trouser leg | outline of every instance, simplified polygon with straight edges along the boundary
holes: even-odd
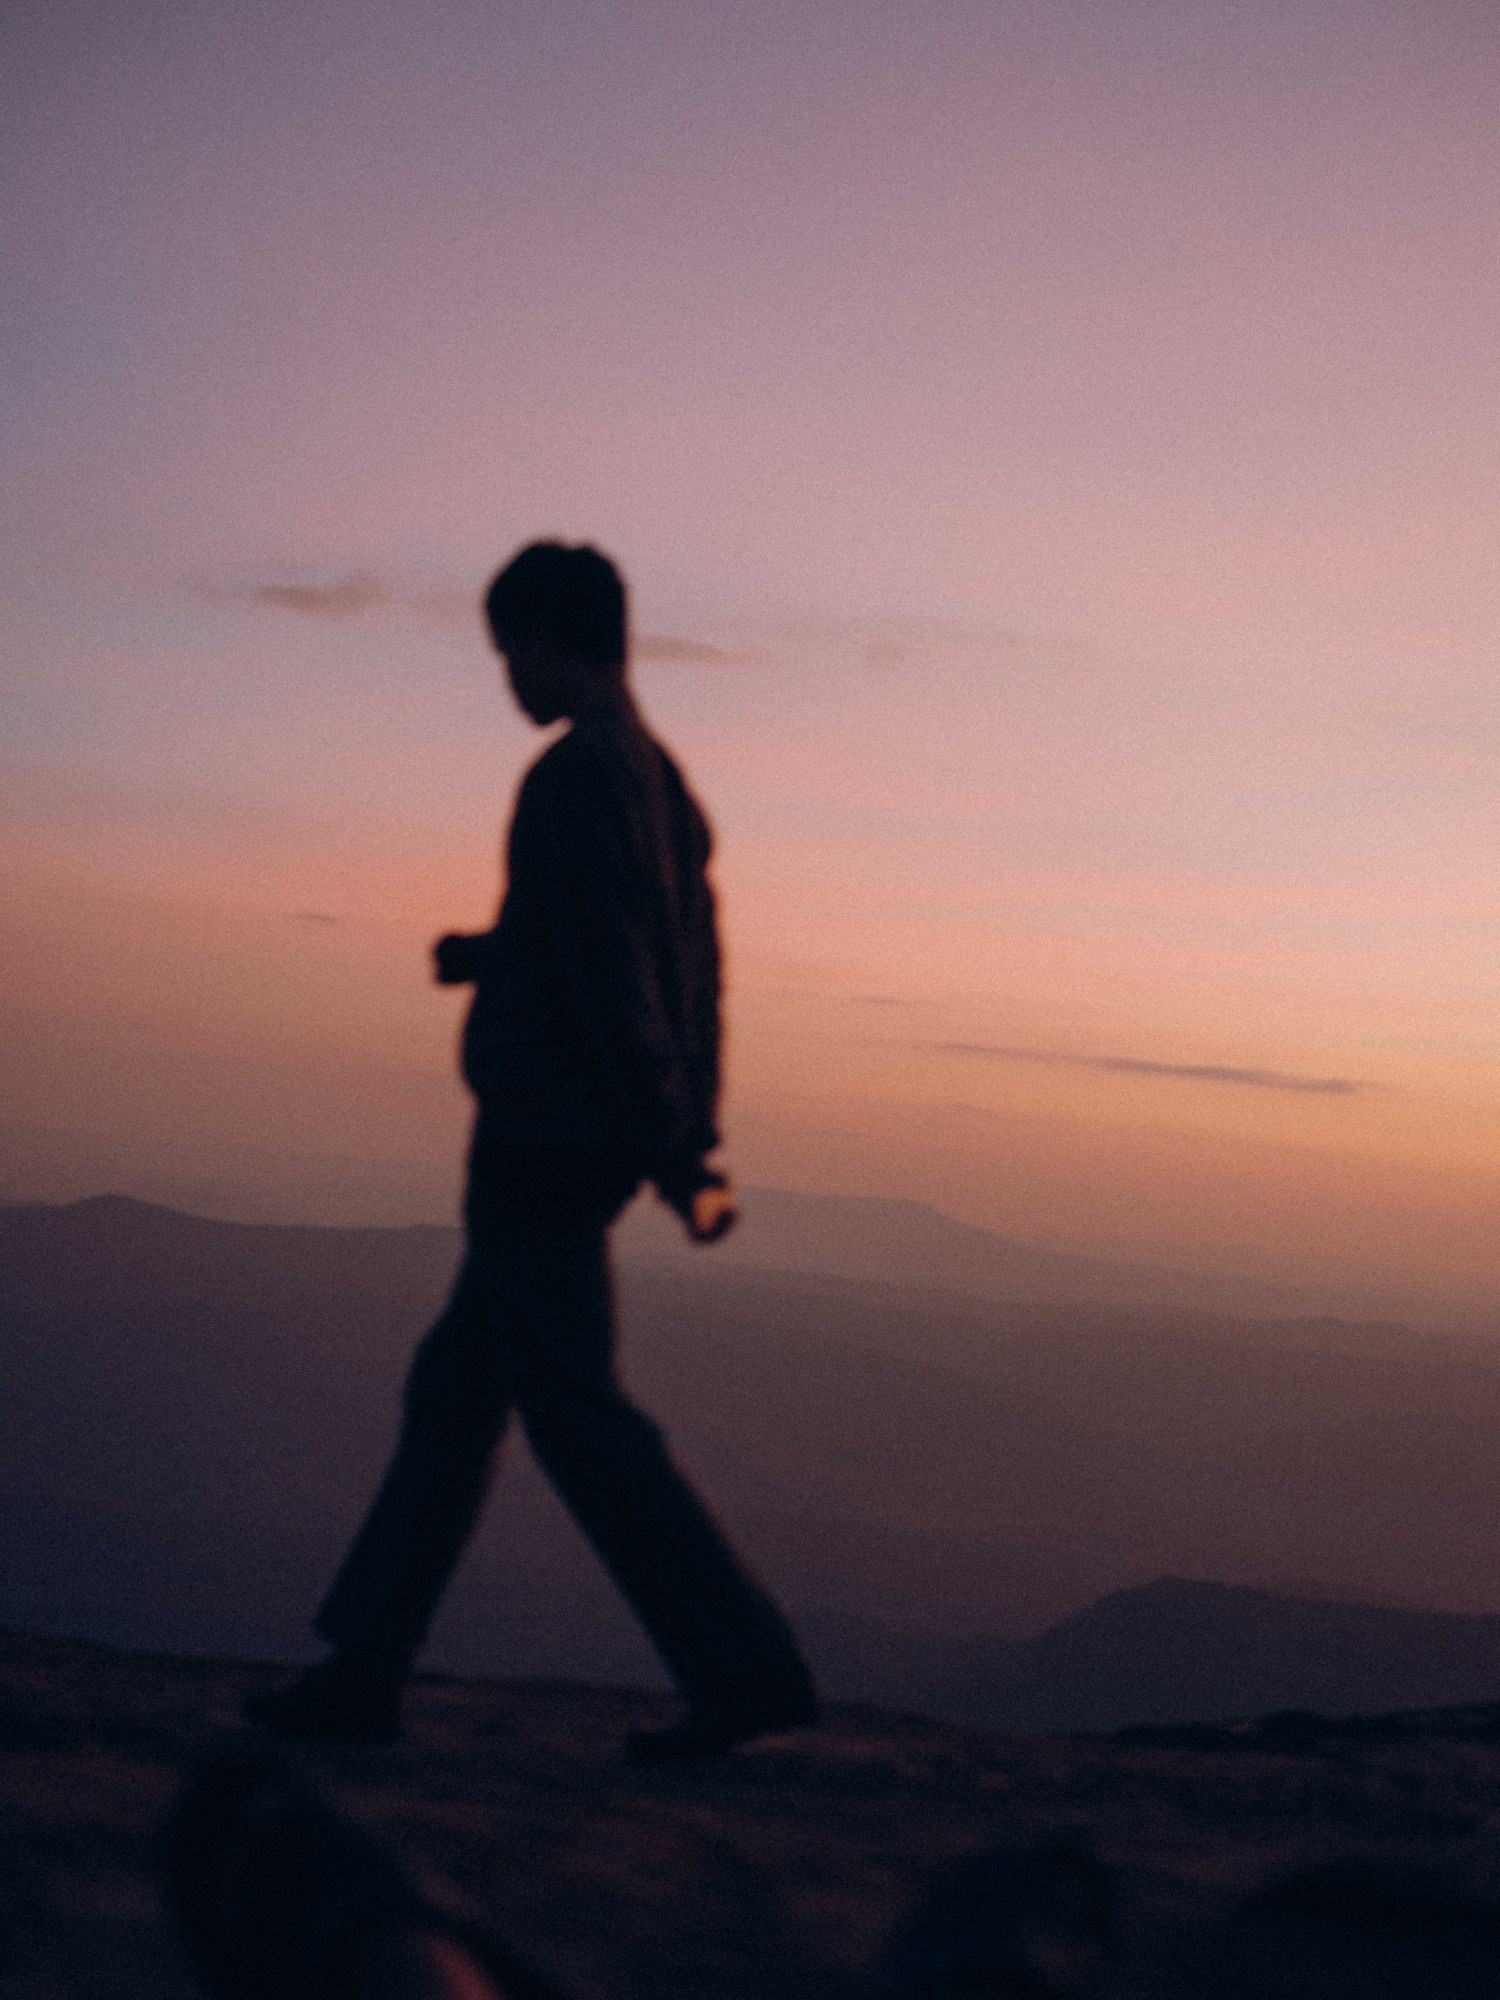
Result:
[[[692,1705],[713,1708],[801,1698],[812,1686],[791,1630],[670,1456],[656,1427],[634,1407],[593,1408],[574,1388],[552,1383],[529,1394],[521,1409],[527,1433],[540,1462]]]
[[[524,1302],[517,1313],[516,1404],[536,1456],[692,1704],[712,1707],[803,1698],[812,1686],[789,1627],[672,1459],[658,1427],[626,1398],[615,1373],[613,1299],[605,1230],[608,1216],[535,1218],[506,1256],[511,1277],[525,1273]]]
[[[417,1349],[406,1383],[402,1432],[384,1482],[334,1582],[314,1618],[314,1628],[340,1652],[419,1647],[483,1505],[507,1421],[511,1400],[510,1347],[496,1323],[494,1291],[469,1257],[462,1268],[447,1308]]]

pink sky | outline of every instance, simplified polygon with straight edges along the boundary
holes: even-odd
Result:
[[[2,893],[0,1168],[9,1197],[127,1184],[232,1213],[441,1214],[450,1200],[465,1110],[451,1071],[456,1002],[425,984],[428,935],[490,914],[500,820],[534,740],[506,708],[470,604],[499,557],[538,532],[591,537],[620,558],[635,588],[642,698],[715,816],[732,970],[730,1136],[748,1178],[931,1198],[963,1218],[1075,1245],[1294,1276],[1354,1295],[1500,1304],[1496,833],[1498,17],[1467,4],[653,6],[170,5],[31,9],[7,27],[8,268],[4,822],[15,864]]]

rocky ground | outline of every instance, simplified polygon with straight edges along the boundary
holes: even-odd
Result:
[[[415,1691],[409,1739],[392,1748],[319,1752],[306,1758],[322,1784],[358,1815],[459,1881],[517,1938],[606,2000],[783,1995],[788,2000],[838,2000],[857,1991],[892,1922],[941,1863],[994,1842],[1062,1835],[1084,1842],[1116,1870],[1128,1923],[1139,1936],[1179,1934],[1270,1877],[1307,1862],[1354,1854],[1432,1870],[1459,1889],[1492,1897],[1500,1886],[1500,1736],[1493,1711],[1445,1711],[1343,1727],[1308,1718],[1067,1740],[997,1739],[871,1709],[836,1709],[823,1729],[688,1769],[640,1770],[619,1754],[626,1730],[665,1712],[653,1696],[572,1686],[429,1681]],[[158,1834],[186,1772],[248,1739],[235,1718],[242,1693],[273,1678],[270,1667],[132,1654],[11,1632],[0,1636],[0,1988],[4,2000],[171,2000],[195,1991],[160,1903],[154,1862]]]

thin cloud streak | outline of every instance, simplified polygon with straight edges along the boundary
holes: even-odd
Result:
[[[288,565],[291,573],[273,574],[227,583],[207,583],[196,586],[197,593],[214,601],[262,611],[288,612],[302,617],[333,622],[354,619],[387,610],[405,611],[447,622],[462,614],[477,618],[481,615],[477,591],[469,601],[445,591],[411,591],[398,589],[371,571],[358,569],[312,576],[296,574],[295,566]]]
[[[390,603],[391,593],[376,577],[364,572],[354,572],[333,582],[269,581],[249,585],[240,595],[251,605],[336,621],[359,616]]]
[[[642,635],[632,638],[631,651],[636,658],[675,664],[717,664],[729,662],[733,656],[721,648],[706,642],[674,635]]]
[[[462,620],[483,621],[482,592],[477,586],[472,593],[435,589],[402,589],[365,570],[355,570],[327,580],[273,577],[227,586],[208,586],[208,594],[218,600],[327,620],[352,619],[385,609],[406,612],[447,624]],[[646,633],[632,637],[631,648],[634,658],[667,664],[713,665],[730,663],[738,656],[715,644],[683,635]]]
[[[934,621],[901,621],[883,632],[864,619],[840,624],[791,623],[749,636],[745,643],[727,646],[678,632],[636,632],[630,640],[633,659],[660,664],[718,666],[805,652],[810,647],[854,664],[881,669],[916,668],[935,658],[991,663],[1013,658],[1026,641],[1017,630],[981,632]],[[367,569],[355,568],[341,574],[299,575],[293,563],[285,571],[229,583],[199,584],[197,590],[216,601],[334,621],[389,611],[449,624],[483,620],[482,591],[393,583]]]
[[[1214,1083],[1306,1094],[1347,1096],[1368,1090],[1368,1083],[1356,1079],[1303,1077],[1284,1072],[1213,1065],[1175,1064],[1137,1058],[1075,1056],[1040,1050],[996,1045],[949,1042],[938,1045],[946,1052],[982,1056],[996,1059],[1159,1078]]]

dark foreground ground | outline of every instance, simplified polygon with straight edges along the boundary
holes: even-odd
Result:
[[[417,1688],[409,1740],[389,1749],[324,1752],[306,1759],[322,1784],[364,1819],[463,1883],[512,1934],[570,1972],[584,1990],[622,2000],[769,1995],[835,2000],[856,1992],[890,1925],[937,1866],[998,1839],[1064,1835],[1084,1842],[1116,1869],[1128,1922],[1139,1935],[1170,1937],[1207,1920],[1245,1891],[1298,1864],[1355,1854],[1436,1871],[1458,1888],[1492,1897],[1500,1887],[1500,1741],[1493,1712],[1448,1710],[1350,1730],[1293,1720],[1123,1739],[1001,1740],[869,1709],[837,1709],[823,1730],[687,1770],[640,1772],[619,1755],[624,1731],[665,1709],[650,1696],[558,1685],[427,1681]],[[14,1633],[0,1635],[0,1994],[5,2000],[187,1995],[195,1991],[157,1897],[153,1845],[185,1772],[249,1738],[235,1723],[241,1693],[272,1678],[270,1668],[124,1653]]]

